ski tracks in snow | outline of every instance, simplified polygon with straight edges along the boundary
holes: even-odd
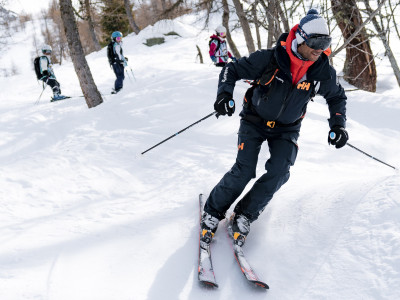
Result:
[[[321,291],[321,289],[332,290],[331,299],[339,299],[341,293],[343,296],[351,294],[357,299],[375,299],[383,295],[387,299],[399,299],[400,295],[397,288],[400,284],[399,270],[394,270],[393,265],[400,265],[400,236],[398,218],[400,211],[400,191],[399,176],[390,176],[368,184],[364,184],[361,191],[354,191],[353,187],[348,187],[344,200],[349,200],[348,205],[343,209],[348,209],[348,213],[342,213],[346,217],[339,220],[340,228],[329,242],[321,259],[316,258],[318,264],[304,291],[297,299],[316,299],[320,295],[314,291]],[[369,290],[357,290],[355,282],[368,279]],[[367,294],[369,298],[364,298]]]

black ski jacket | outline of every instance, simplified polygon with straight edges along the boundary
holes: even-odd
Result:
[[[232,96],[236,81],[241,79],[256,80],[260,79],[267,68],[271,69],[270,64],[274,55],[279,69],[271,81],[266,85],[256,85],[250,95],[250,99],[246,99],[250,105],[245,105],[240,115],[244,118],[247,116],[256,115],[266,122],[271,121],[281,124],[293,124],[292,131],[300,128],[300,121],[304,116],[308,103],[315,94],[321,95],[326,99],[330,112],[329,127],[338,126],[345,127],[346,117],[346,97],[343,89],[337,80],[336,72],[329,62],[327,55],[323,53],[318,60],[311,65],[299,83],[293,85],[290,69],[290,59],[285,47],[281,45],[281,41],[285,41],[289,33],[283,33],[279,39],[276,47],[265,50],[259,50],[246,57],[241,58],[236,62],[229,63],[221,72],[219,77],[218,94],[225,92],[232,94]],[[266,128],[269,130],[283,130],[276,128]]]

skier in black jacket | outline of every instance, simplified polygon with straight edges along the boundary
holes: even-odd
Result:
[[[328,56],[330,52],[329,46],[331,41],[326,22],[313,8],[290,32],[282,35],[273,49],[261,50],[228,65],[220,72],[217,96],[214,107],[218,114],[231,116],[236,109],[232,96],[236,81],[242,79],[254,80],[255,84],[245,93],[243,109],[240,114],[241,120],[238,136],[238,151],[235,164],[224,176],[211,192],[205,205],[202,220],[202,242],[210,243],[220,221],[225,217],[225,213],[240,195],[250,180],[256,177],[255,171],[262,142],[268,141],[270,156],[265,165],[266,172],[258,179],[250,190],[236,205],[228,226],[236,245],[242,246],[250,230],[250,223],[257,219],[275,193],[289,178],[289,169],[295,162],[298,149],[297,142],[302,121],[306,112],[307,104],[315,94],[321,95],[326,99],[330,113],[328,142],[338,148],[344,147],[349,137],[345,129],[346,115],[346,97],[343,89],[338,82],[334,68],[329,63]]]

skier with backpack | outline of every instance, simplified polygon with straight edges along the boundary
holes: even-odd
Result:
[[[297,142],[302,121],[306,112],[307,104],[317,93],[326,99],[330,115],[329,124],[328,143],[340,149],[347,143],[349,133],[345,130],[346,120],[346,95],[336,76],[336,71],[329,63],[331,37],[325,20],[315,9],[311,9],[304,18],[287,33],[282,34],[275,47],[265,50],[260,50],[227,65],[220,73],[217,95],[214,107],[218,115],[232,116],[235,110],[235,103],[232,97],[236,81],[243,79],[254,80],[252,87],[247,90],[244,99],[238,136],[238,150],[235,164],[223,177],[210,193],[204,207],[204,212],[201,219],[201,243],[210,244],[220,221],[224,218],[227,211],[243,191],[251,179],[256,177],[256,166],[262,143],[267,141],[270,155],[265,165],[266,171],[236,205],[227,226],[235,245],[241,247],[250,231],[250,224],[257,219],[279,188],[289,180],[289,168],[294,165],[298,150]]]
[[[62,100],[68,98],[68,97],[61,95],[61,91],[59,82],[56,79],[52,66],[51,59],[52,48],[50,45],[44,44],[41,49],[43,55],[39,56],[34,59],[34,67],[37,79],[43,81],[43,83],[51,87],[53,92],[53,96],[51,101],[55,101]],[[43,90],[46,87],[44,86]]]
[[[217,67],[224,67],[228,62],[228,58],[232,59],[232,61],[236,61],[236,58],[232,56],[232,54],[228,51],[226,41],[225,42],[226,34],[226,28],[221,25],[216,28],[216,33],[211,36],[210,35],[209,48],[209,54],[211,59]]]
[[[109,63],[112,67],[117,78],[116,78],[113,89],[111,93],[115,94],[121,91],[123,87],[123,82],[125,78],[124,74],[124,70],[127,65],[128,58],[123,56],[122,41],[123,36],[121,32],[116,31],[111,34],[111,41],[107,47],[107,55]]]

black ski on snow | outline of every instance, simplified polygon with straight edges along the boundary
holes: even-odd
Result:
[[[244,254],[242,247],[234,244],[233,235],[230,229],[229,228],[228,221],[227,223],[227,228],[226,226],[227,234],[228,236],[231,241],[231,245],[237,262],[243,274],[248,281],[253,284],[257,286],[265,289],[269,289],[269,286],[265,283],[261,281],[260,280],[248,262]]]
[[[199,194],[200,217],[199,242],[199,251],[198,274],[198,280],[204,284],[213,287],[218,287],[215,277],[214,271],[213,269],[211,256],[210,245],[202,245],[200,241],[201,241],[201,234],[202,236],[201,227],[201,218],[203,213],[203,209],[205,202],[204,197],[203,199],[203,194]]]

